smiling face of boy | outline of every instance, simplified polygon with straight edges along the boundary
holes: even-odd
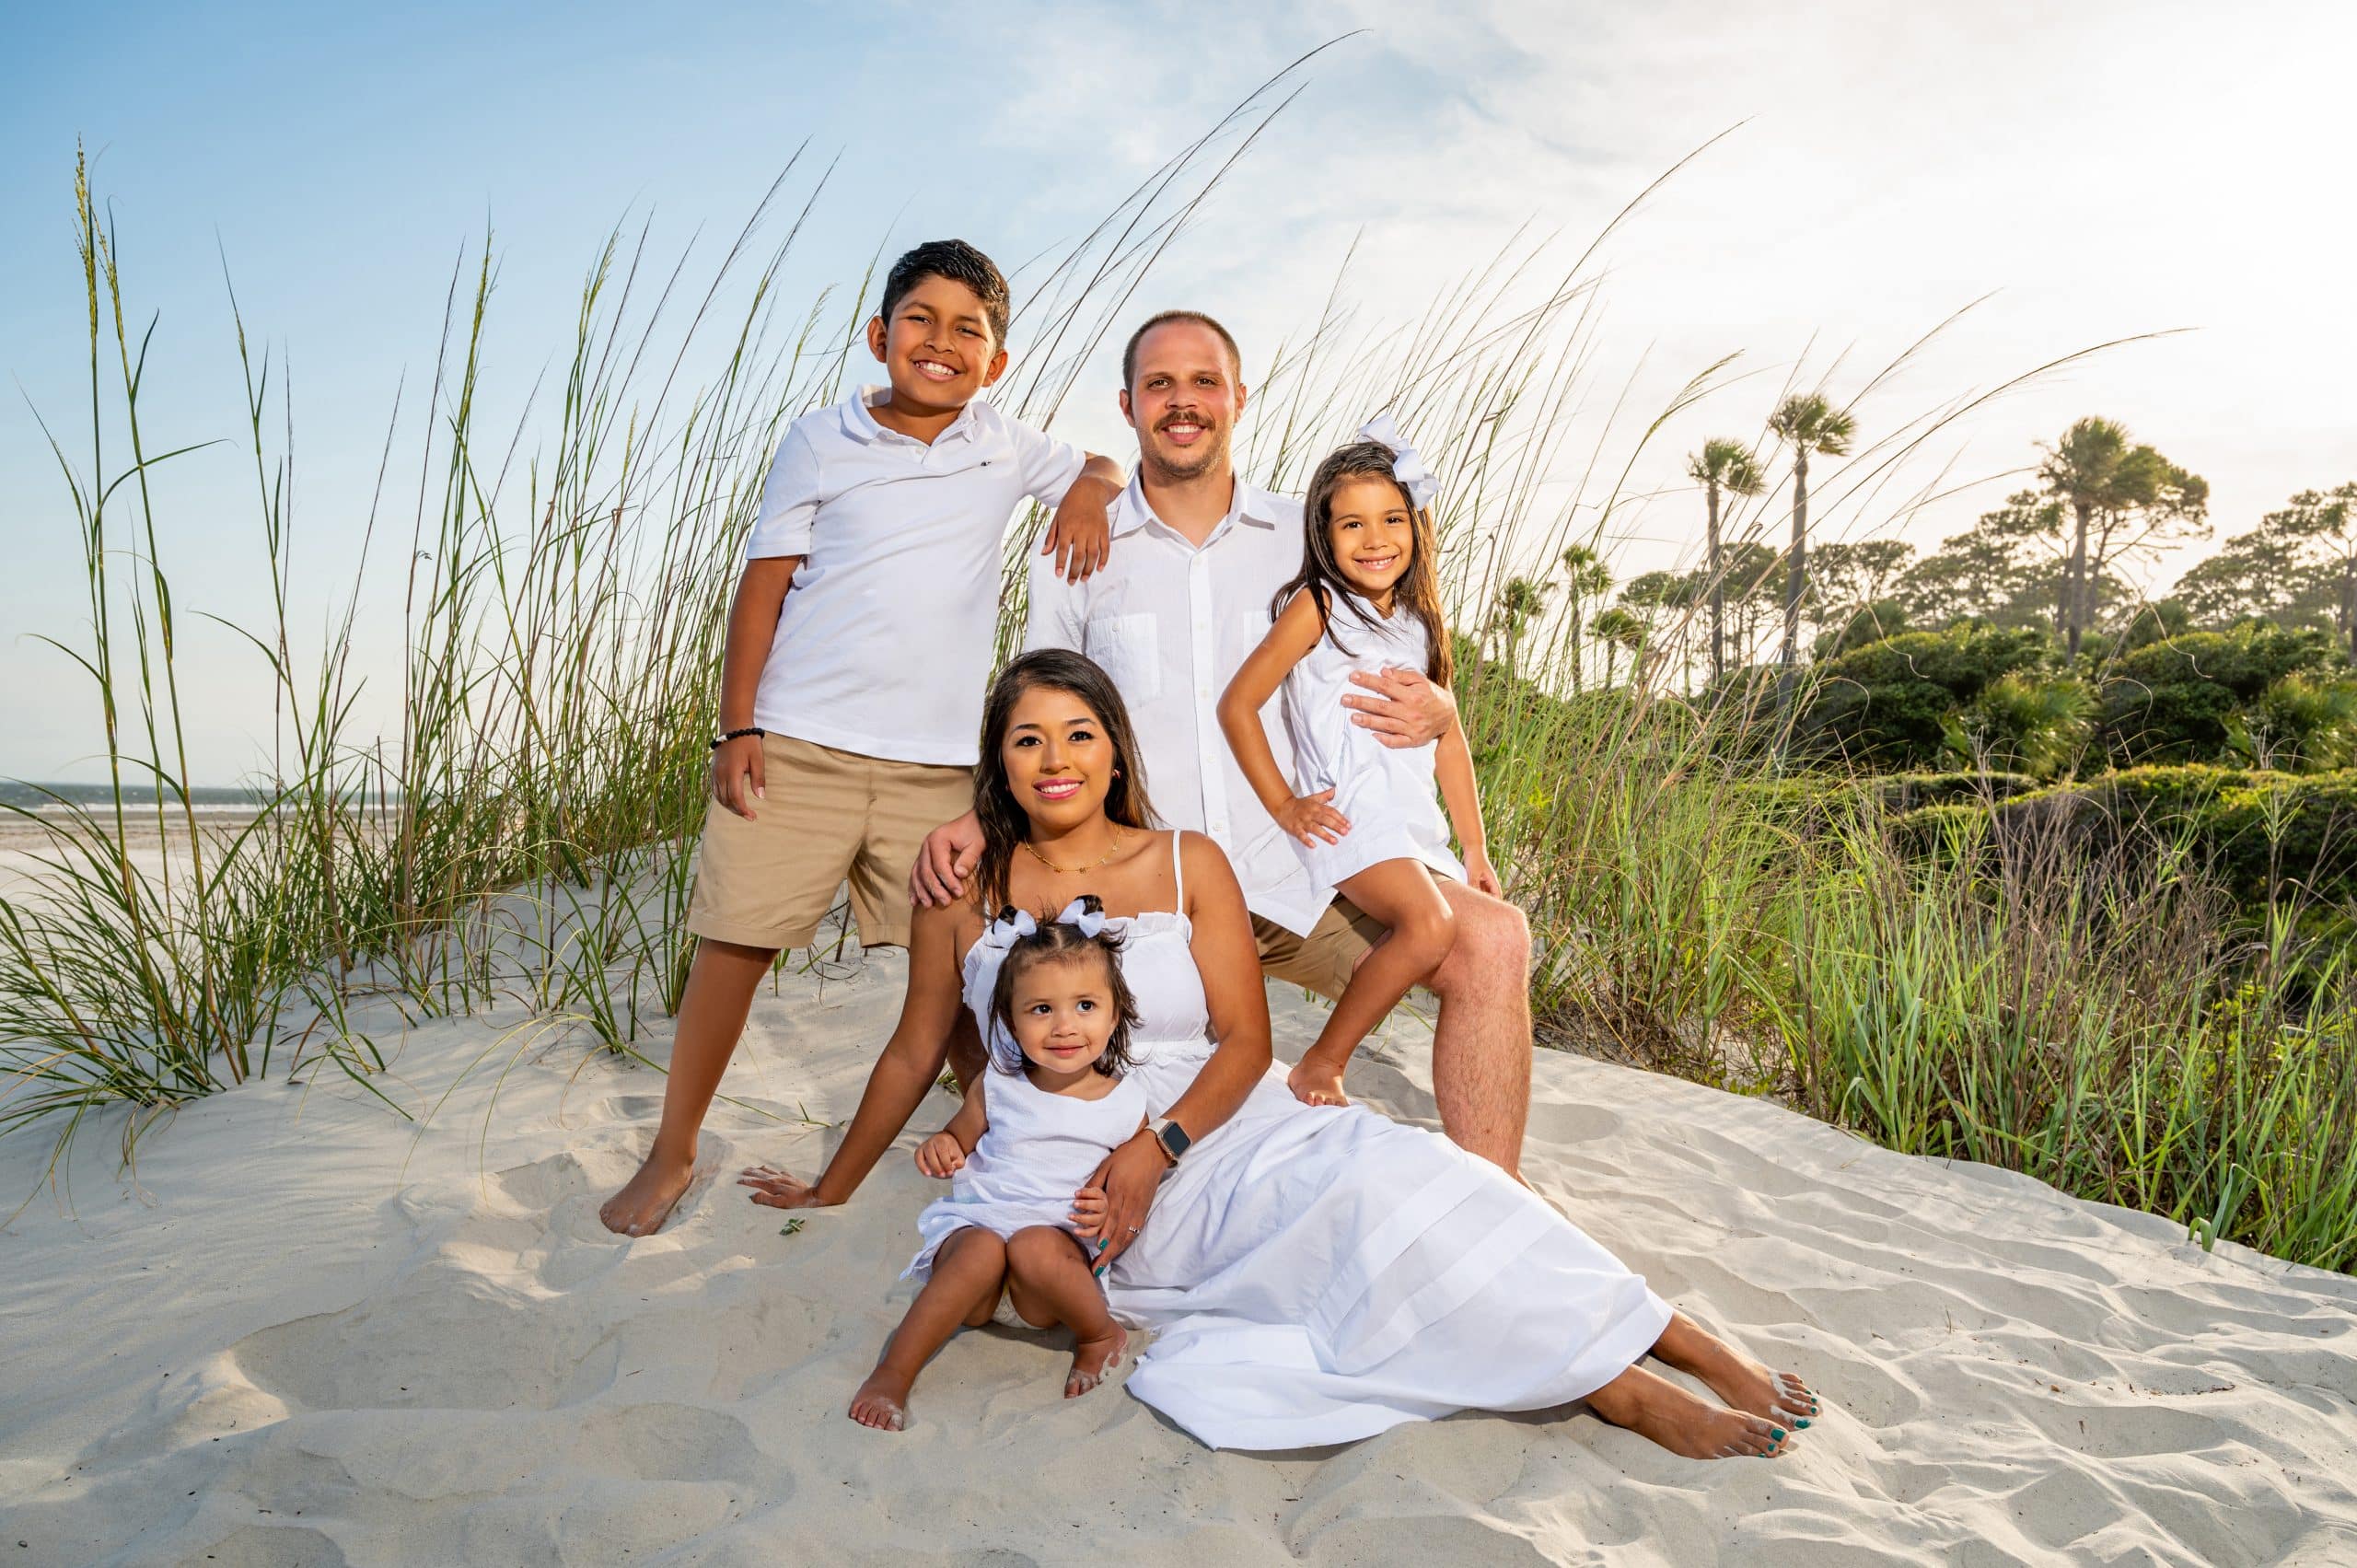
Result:
[[[995,337],[984,302],[968,285],[935,274],[921,277],[894,305],[889,317],[872,318],[867,326],[868,347],[885,367],[891,389],[891,409],[908,418],[922,419],[956,413],[1004,374],[1008,356]]]

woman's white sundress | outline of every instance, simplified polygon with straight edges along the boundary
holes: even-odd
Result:
[[[1304,795],[1332,789],[1332,804],[1353,825],[1338,842],[1288,841],[1315,884],[1328,889],[1381,861],[1419,860],[1435,872],[1464,882],[1467,873],[1450,848],[1450,828],[1435,795],[1436,741],[1411,748],[1387,748],[1357,723],[1340,699],[1359,691],[1350,676],[1393,667],[1427,669],[1430,643],[1421,619],[1400,607],[1387,621],[1360,595],[1344,593],[1334,601],[1327,631],[1287,675],[1282,688],[1282,712],[1294,754],[1295,788]]]
[[[1404,1422],[1438,1418],[1459,1409],[1541,1410],[1586,1397],[1644,1355],[1668,1322],[1671,1309],[1636,1275],[1527,1190],[1439,1135],[1398,1124],[1362,1107],[1310,1107],[1294,1099],[1274,1067],[1228,1121],[1198,1139],[1155,1196],[1142,1234],[1109,1271],[1108,1296],[1115,1314],[1155,1333],[1127,1379],[1130,1391],[1213,1447],[1268,1450],[1360,1440]],[[1184,1094],[1213,1052],[1206,1004],[1185,914],[1161,911],[1123,920],[1123,972],[1140,1008],[1131,1072],[1157,1118]],[[986,1016],[999,954],[980,941],[965,957],[964,997],[979,1018]]]

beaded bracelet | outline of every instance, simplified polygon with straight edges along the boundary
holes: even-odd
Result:
[[[726,732],[709,743],[709,749],[715,750],[721,746],[735,739],[749,737],[766,737],[768,731],[758,726],[749,726]]]

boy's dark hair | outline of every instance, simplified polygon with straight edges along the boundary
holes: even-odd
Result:
[[[925,277],[938,277],[966,285],[981,299],[997,348],[1004,348],[1010,316],[1010,288],[1004,275],[987,255],[961,239],[925,241],[904,253],[892,264],[886,280],[878,314],[888,324],[899,304]]]
[[[1377,478],[1394,486],[1412,520],[1412,555],[1408,569],[1394,587],[1395,614],[1403,610],[1416,616],[1428,634],[1427,678],[1438,684],[1447,685],[1452,674],[1451,646],[1437,585],[1436,535],[1429,509],[1418,507],[1394,472],[1395,454],[1380,443],[1358,439],[1329,453],[1316,469],[1304,501],[1304,555],[1300,571],[1272,598],[1271,612],[1273,617],[1297,591],[1310,594],[1328,638],[1348,654],[1334,624],[1336,600],[1340,598],[1361,625],[1373,626],[1338,565],[1329,532],[1333,494],[1345,481]]]
[[[1135,999],[1123,976],[1119,959],[1123,939],[1109,929],[1089,936],[1076,924],[1059,923],[1051,913],[1040,912],[1034,933],[1016,937],[998,969],[989,1014],[1005,1045],[1003,1051],[994,1038],[990,1052],[994,1069],[1011,1074],[1030,1070],[1031,1063],[1016,1044],[1012,1016],[1016,984],[1022,975],[1044,961],[1068,962],[1092,953],[1100,956],[1107,970],[1115,1020],[1106,1049],[1093,1065],[1098,1074],[1118,1077],[1133,1063],[1129,1043],[1138,1019]],[[1101,904],[1095,895],[1083,895],[1084,909],[1091,914],[1101,913]],[[1011,907],[1002,913],[1002,920],[1015,913]]]
[[[1175,322],[1190,322],[1208,329],[1218,337],[1226,349],[1232,372],[1237,380],[1241,380],[1240,351],[1234,337],[1224,325],[1207,314],[1190,309],[1170,309],[1153,315],[1134,331],[1125,345],[1122,357],[1122,387],[1125,391],[1133,388],[1137,355],[1140,343],[1148,333],[1158,327]]]

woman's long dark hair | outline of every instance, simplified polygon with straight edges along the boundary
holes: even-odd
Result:
[[[1130,1041],[1139,1021],[1135,999],[1123,976],[1120,959],[1123,938],[1109,929],[1085,935],[1078,925],[1060,923],[1052,913],[1042,912],[1036,916],[1037,929],[1029,935],[1016,937],[1000,965],[989,1010],[993,1036],[989,1051],[993,1068],[1008,1074],[1029,1073],[1033,1066],[1016,1040],[1013,1015],[1015,988],[1024,974],[1041,962],[1072,962],[1094,952],[1106,965],[1115,1022],[1105,1050],[1094,1064],[1096,1073],[1117,1078],[1133,1064]],[[1101,901],[1094,895],[1083,895],[1081,901],[1088,913],[1101,913]],[[1002,918],[1013,914],[1012,909],[1002,912]]]
[[[1271,611],[1272,618],[1296,592],[1310,594],[1329,639],[1349,653],[1333,624],[1337,599],[1349,607],[1353,619],[1372,629],[1374,625],[1335,559],[1329,528],[1333,494],[1344,482],[1376,477],[1397,487],[1412,521],[1411,558],[1407,571],[1394,586],[1394,614],[1405,608],[1422,621],[1428,640],[1427,678],[1438,684],[1448,684],[1452,665],[1451,645],[1437,589],[1436,535],[1429,510],[1418,507],[1394,474],[1394,453],[1379,442],[1356,440],[1329,453],[1316,469],[1304,501],[1304,555],[1301,569],[1272,598]]]
[[[1120,695],[1108,674],[1092,660],[1071,650],[1042,648],[1018,656],[1001,672],[986,698],[975,775],[975,813],[984,837],[976,876],[979,902],[986,912],[1006,905],[1012,857],[1029,836],[1029,819],[1015,797],[1005,773],[1003,750],[1014,707],[1024,694],[1038,688],[1072,694],[1096,716],[1113,748],[1115,772],[1105,802],[1105,814],[1115,824],[1143,830],[1155,825],[1134,731]]]

